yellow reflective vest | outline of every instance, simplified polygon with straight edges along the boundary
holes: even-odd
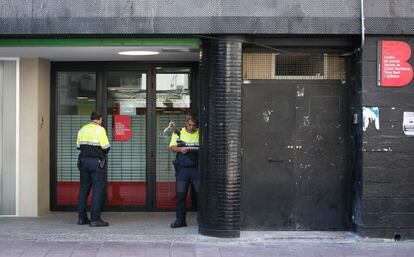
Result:
[[[104,153],[109,152],[110,144],[106,132],[104,128],[98,124],[92,122],[85,125],[79,130],[77,140],[77,148],[81,150],[81,157],[95,157],[102,158]]]
[[[180,137],[175,133],[173,133],[170,142],[169,147],[173,146],[177,146],[177,139],[180,138],[184,143],[191,144],[199,144],[199,131],[198,129],[192,133],[188,133],[185,128],[182,128],[180,131]]]

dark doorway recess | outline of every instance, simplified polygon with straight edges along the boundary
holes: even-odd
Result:
[[[347,86],[339,81],[296,81],[254,80],[249,84],[243,85],[243,107],[242,142],[243,146],[242,189],[242,229],[265,230],[347,230],[349,221],[351,184],[350,145],[348,139],[351,130]]]

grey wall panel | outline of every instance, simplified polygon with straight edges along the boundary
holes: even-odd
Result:
[[[414,226],[414,214],[391,213],[381,213],[381,215],[380,215],[373,213],[368,213],[364,215],[364,219],[367,221],[366,224],[367,227],[376,228],[385,228],[389,226],[390,224],[395,227],[399,227],[403,224],[409,224],[411,227]]]
[[[408,199],[401,199],[397,198],[390,202],[389,199],[384,199],[381,198],[377,199],[366,199],[364,202],[364,206],[372,212],[376,213],[381,212],[385,210],[387,210],[391,212],[399,212],[400,210],[404,210],[408,212],[414,213],[414,198]]]
[[[366,31],[367,34],[373,34],[396,35],[414,35],[414,26],[411,24],[414,24],[414,17],[406,17],[402,18],[396,17],[391,17],[385,18],[367,17],[365,21]]]
[[[40,18],[47,17],[51,18],[58,17],[209,17],[213,16],[220,17],[232,17],[236,16],[257,17],[354,17],[359,15],[359,0],[298,0],[294,1],[278,0],[239,0],[235,1],[229,0],[178,0],[174,1],[132,0],[121,1],[107,0],[96,0],[92,1],[76,0],[25,0],[19,1],[3,0],[0,10],[0,14],[5,17],[31,17]]]
[[[375,106],[379,107],[380,130],[370,127],[363,133],[362,144],[363,158],[363,182],[362,186],[363,190],[362,200],[363,210],[363,230],[362,235],[370,236],[393,237],[397,234],[401,235],[403,239],[414,238],[413,219],[412,211],[414,207],[414,168],[413,164],[414,154],[414,137],[406,136],[402,130],[403,113],[407,111],[414,112],[414,80],[404,87],[394,88],[378,87],[377,82],[377,61],[376,52],[378,40],[402,40],[408,43],[414,50],[414,41],[412,37],[387,37],[368,37],[366,43],[367,50],[363,48],[363,72],[362,76],[363,86],[363,93],[362,98],[363,106]],[[408,63],[414,66],[414,60],[412,56]],[[391,1],[377,1],[389,3]]]
[[[414,18],[414,2],[411,0],[364,0],[366,6],[365,11],[367,17],[409,17]]]
[[[398,164],[391,167],[383,167],[379,166],[367,167],[364,168],[364,181],[367,183],[375,183],[384,182],[393,183],[397,183],[401,181],[404,181],[408,183],[414,183],[414,178],[411,174],[413,170],[409,170],[402,168]],[[384,163],[380,161],[379,163]],[[414,208],[414,206],[411,207]],[[414,201],[414,196],[413,199]]]
[[[390,203],[396,198],[412,198],[414,194],[414,188],[413,183],[403,183],[399,182],[397,183],[364,183],[364,189],[363,198],[369,199],[382,198],[390,198]],[[364,212],[368,213],[371,211],[365,208]],[[404,210],[400,210],[400,212],[404,212]]]
[[[102,17],[80,17],[32,18],[28,17],[18,18],[8,18],[0,17],[0,35],[21,34],[108,34],[201,34],[207,33],[224,34],[333,34],[360,34],[359,18],[339,17],[263,17],[217,17],[213,16],[211,17]]]
[[[17,1],[5,0],[0,3],[0,34],[101,34],[172,33],[240,33],[255,34],[259,33],[274,34],[283,34],[287,33],[298,34],[339,34],[360,34],[360,0],[299,0],[295,1],[277,0],[240,0],[236,1],[226,0],[188,0],[166,1],[136,0],[123,1],[105,0],[86,1],[80,0],[58,0],[54,1],[46,0],[27,0]],[[412,25],[414,20],[413,2],[409,0],[366,0],[365,8],[367,33],[394,34],[414,34],[414,29]]]

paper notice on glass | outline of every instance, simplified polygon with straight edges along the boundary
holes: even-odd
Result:
[[[410,136],[414,136],[414,112],[404,112],[403,121],[403,130],[404,134]]]

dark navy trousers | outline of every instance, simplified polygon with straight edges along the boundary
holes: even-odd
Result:
[[[101,212],[104,201],[105,183],[105,173],[104,169],[99,168],[99,164],[100,160],[97,158],[82,158],[80,168],[80,188],[78,200],[78,205],[77,209],[79,217],[79,219],[87,219],[87,199],[92,187],[92,200],[90,212],[91,212],[91,216],[90,220],[94,222],[101,220]]]
[[[197,195],[199,190],[199,183],[198,168],[197,166],[189,167],[184,167],[178,166],[176,177],[176,216],[177,220],[182,221],[186,221],[186,198],[188,191],[189,186],[191,182],[195,194]]]

